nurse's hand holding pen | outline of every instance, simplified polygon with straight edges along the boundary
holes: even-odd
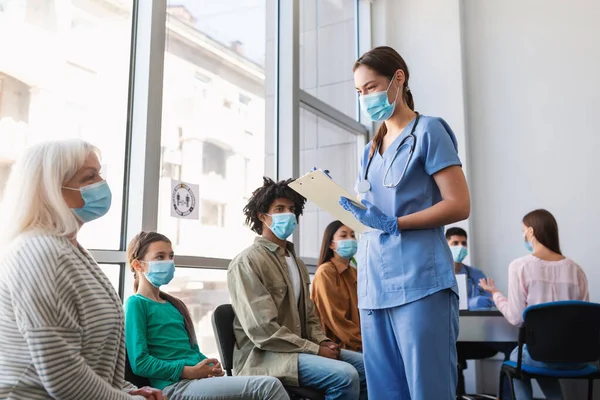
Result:
[[[358,221],[362,223],[362,224],[371,228],[379,230],[389,234],[398,236],[400,232],[397,218],[388,216],[381,212],[377,207],[365,200],[361,200],[365,208],[358,207],[350,200],[344,197],[341,197],[339,203],[345,210],[351,212]]]

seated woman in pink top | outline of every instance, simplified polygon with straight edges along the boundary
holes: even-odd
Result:
[[[482,279],[479,286],[491,293],[497,308],[511,324],[519,326],[523,323],[522,313],[528,306],[555,301],[576,300],[589,301],[588,284],[584,271],[573,261],[562,255],[560,248],[557,222],[551,213],[545,210],[534,210],[523,218],[523,233],[526,247],[531,254],[513,261],[509,267],[508,298],[498,291],[492,279]],[[562,399],[559,381],[555,379],[537,379],[539,384],[547,399]],[[515,380],[515,393],[518,400],[533,400],[531,382]],[[550,368],[567,369],[581,366],[559,364],[545,364],[531,359],[525,345],[522,358],[524,364]],[[511,355],[511,360],[517,361],[517,347]]]

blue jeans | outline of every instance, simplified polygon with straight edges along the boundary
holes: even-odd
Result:
[[[228,377],[220,377],[190,380],[182,380],[163,389],[163,394],[167,396],[169,400],[207,400],[226,399],[230,400],[234,399],[238,400],[289,400],[289,396],[281,383],[277,378],[265,376],[240,376]]]
[[[326,400],[335,400],[339,399],[350,400],[367,400],[366,379],[362,354],[341,349],[341,360],[334,360],[316,355],[306,354],[299,354],[298,363],[299,383],[301,387],[307,387],[316,389],[325,392],[325,396]]]
[[[559,400],[563,399],[559,380],[554,378],[537,378],[536,380],[538,383],[547,400]],[[530,356],[526,345],[523,347],[522,358],[522,364],[525,364],[537,367],[559,369],[578,369],[583,367],[587,364],[559,363],[545,363],[533,360]],[[516,400],[533,400],[533,391],[530,379],[522,380],[515,379],[513,382],[515,390]],[[516,347],[511,354],[510,360],[516,362],[518,359],[518,347]]]

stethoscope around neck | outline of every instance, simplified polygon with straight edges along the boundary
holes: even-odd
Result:
[[[420,118],[420,114],[416,111],[416,118],[409,135],[402,140],[397,147],[394,155],[384,174],[382,183],[385,188],[396,188],[400,183],[405,175],[413,155],[416,145],[416,137],[414,133]],[[411,138],[412,140],[412,145],[411,145],[407,161],[400,177],[395,183],[386,183],[386,179],[393,164],[399,154],[401,149]],[[372,186],[368,179],[368,174],[375,152],[369,158],[365,171],[363,179],[359,183],[357,187],[359,193],[363,194],[367,193],[371,190]],[[379,152],[379,145],[376,151]]]

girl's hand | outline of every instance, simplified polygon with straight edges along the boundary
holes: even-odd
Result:
[[[218,362],[213,365],[211,372],[208,377],[219,377],[224,376],[225,373],[224,372],[220,363]]]

